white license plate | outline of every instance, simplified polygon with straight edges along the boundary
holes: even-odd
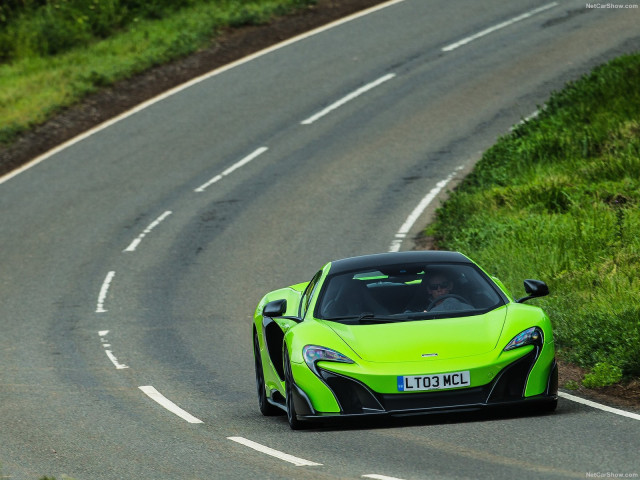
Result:
[[[466,387],[470,386],[470,371],[463,371],[461,372],[456,372],[443,374],[400,376],[397,377],[397,383],[398,391],[406,392],[409,391],[422,391],[453,388]]]

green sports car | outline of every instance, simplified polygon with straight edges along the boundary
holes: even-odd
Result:
[[[548,294],[547,284],[537,280],[524,280],[527,297],[515,300],[498,279],[492,277],[467,257],[457,252],[413,251],[360,256],[327,263],[310,281],[273,291],[263,297],[255,310],[253,328],[254,359],[259,407],[264,416],[286,412],[291,429],[301,428],[313,421],[372,415],[408,415],[521,404],[545,411],[553,411],[557,404],[558,374],[551,323],[541,308],[523,304],[526,300]]]

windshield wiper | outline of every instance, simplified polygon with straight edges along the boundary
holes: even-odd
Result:
[[[405,318],[398,317],[384,316],[379,316],[372,312],[363,312],[358,318],[360,323],[366,322],[375,323],[389,323],[400,322],[405,320]]]
[[[333,317],[326,318],[323,320],[332,321],[337,321],[354,320],[360,323],[387,323],[400,322],[408,319],[404,317],[378,316],[372,312],[364,312],[359,315],[353,315]]]
[[[332,321],[354,320],[358,320],[358,316],[354,315],[349,315],[345,316],[331,317],[323,318],[323,320]]]

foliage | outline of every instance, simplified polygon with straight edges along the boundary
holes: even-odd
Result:
[[[596,388],[611,385],[619,382],[622,378],[622,372],[620,368],[607,363],[599,362],[594,367],[591,373],[587,374],[582,382],[585,387],[590,388]]]
[[[314,0],[14,0],[3,1],[0,24],[0,144],[9,144],[22,132],[44,122],[54,114],[77,102],[88,94],[157,65],[179,58],[211,44],[219,32],[226,28],[265,23],[276,15],[282,15],[311,4]]]
[[[518,127],[486,152],[474,170],[439,209],[436,221],[427,232],[435,237],[439,248],[457,250],[467,253],[502,279],[511,291],[520,291],[523,278],[541,278],[549,284],[552,295],[537,301],[550,315],[554,324],[557,345],[567,350],[569,359],[586,368],[605,363],[619,369],[625,375],[640,375],[640,168],[640,54],[617,59],[555,93],[537,118]]]
[[[210,12],[228,14],[231,26],[267,20],[269,12],[274,12],[280,3],[284,7],[306,4],[311,2],[299,0],[288,1],[258,0],[154,0],[150,1],[136,0],[10,0],[2,3],[0,7],[0,61],[13,61],[34,56],[47,56],[58,55],[77,47],[86,46],[101,39],[107,38],[144,20],[156,20],[168,17],[186,8],[206,6]]]
[[[580,384],[574,380],[569,380],[564,384],[564,388],[570,390],[577,390],[580,388]]]

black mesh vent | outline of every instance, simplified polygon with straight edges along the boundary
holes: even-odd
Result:
[[[342,412],[349,414],[362,413],[366,410],[382,410],[381,406],[369,389],[360,383],[354,380],[322,369],[318,369],[322,377],[333,392],[339,402]]]
[[[378,396],[387,411],[420,410],[436,409],[450,407],[477,406],[484,403],[490,390],[489,386],[478,387],[438,392],[434,391],[422,393],[400,394],[379,394]]]
[[[527,377],[537,357],[538,351],[537,347],[534,350],[517,361],[503,369],[499,375],[490,396],[488,403],[498,402],[519,399],[524,397],[524,393]]]

